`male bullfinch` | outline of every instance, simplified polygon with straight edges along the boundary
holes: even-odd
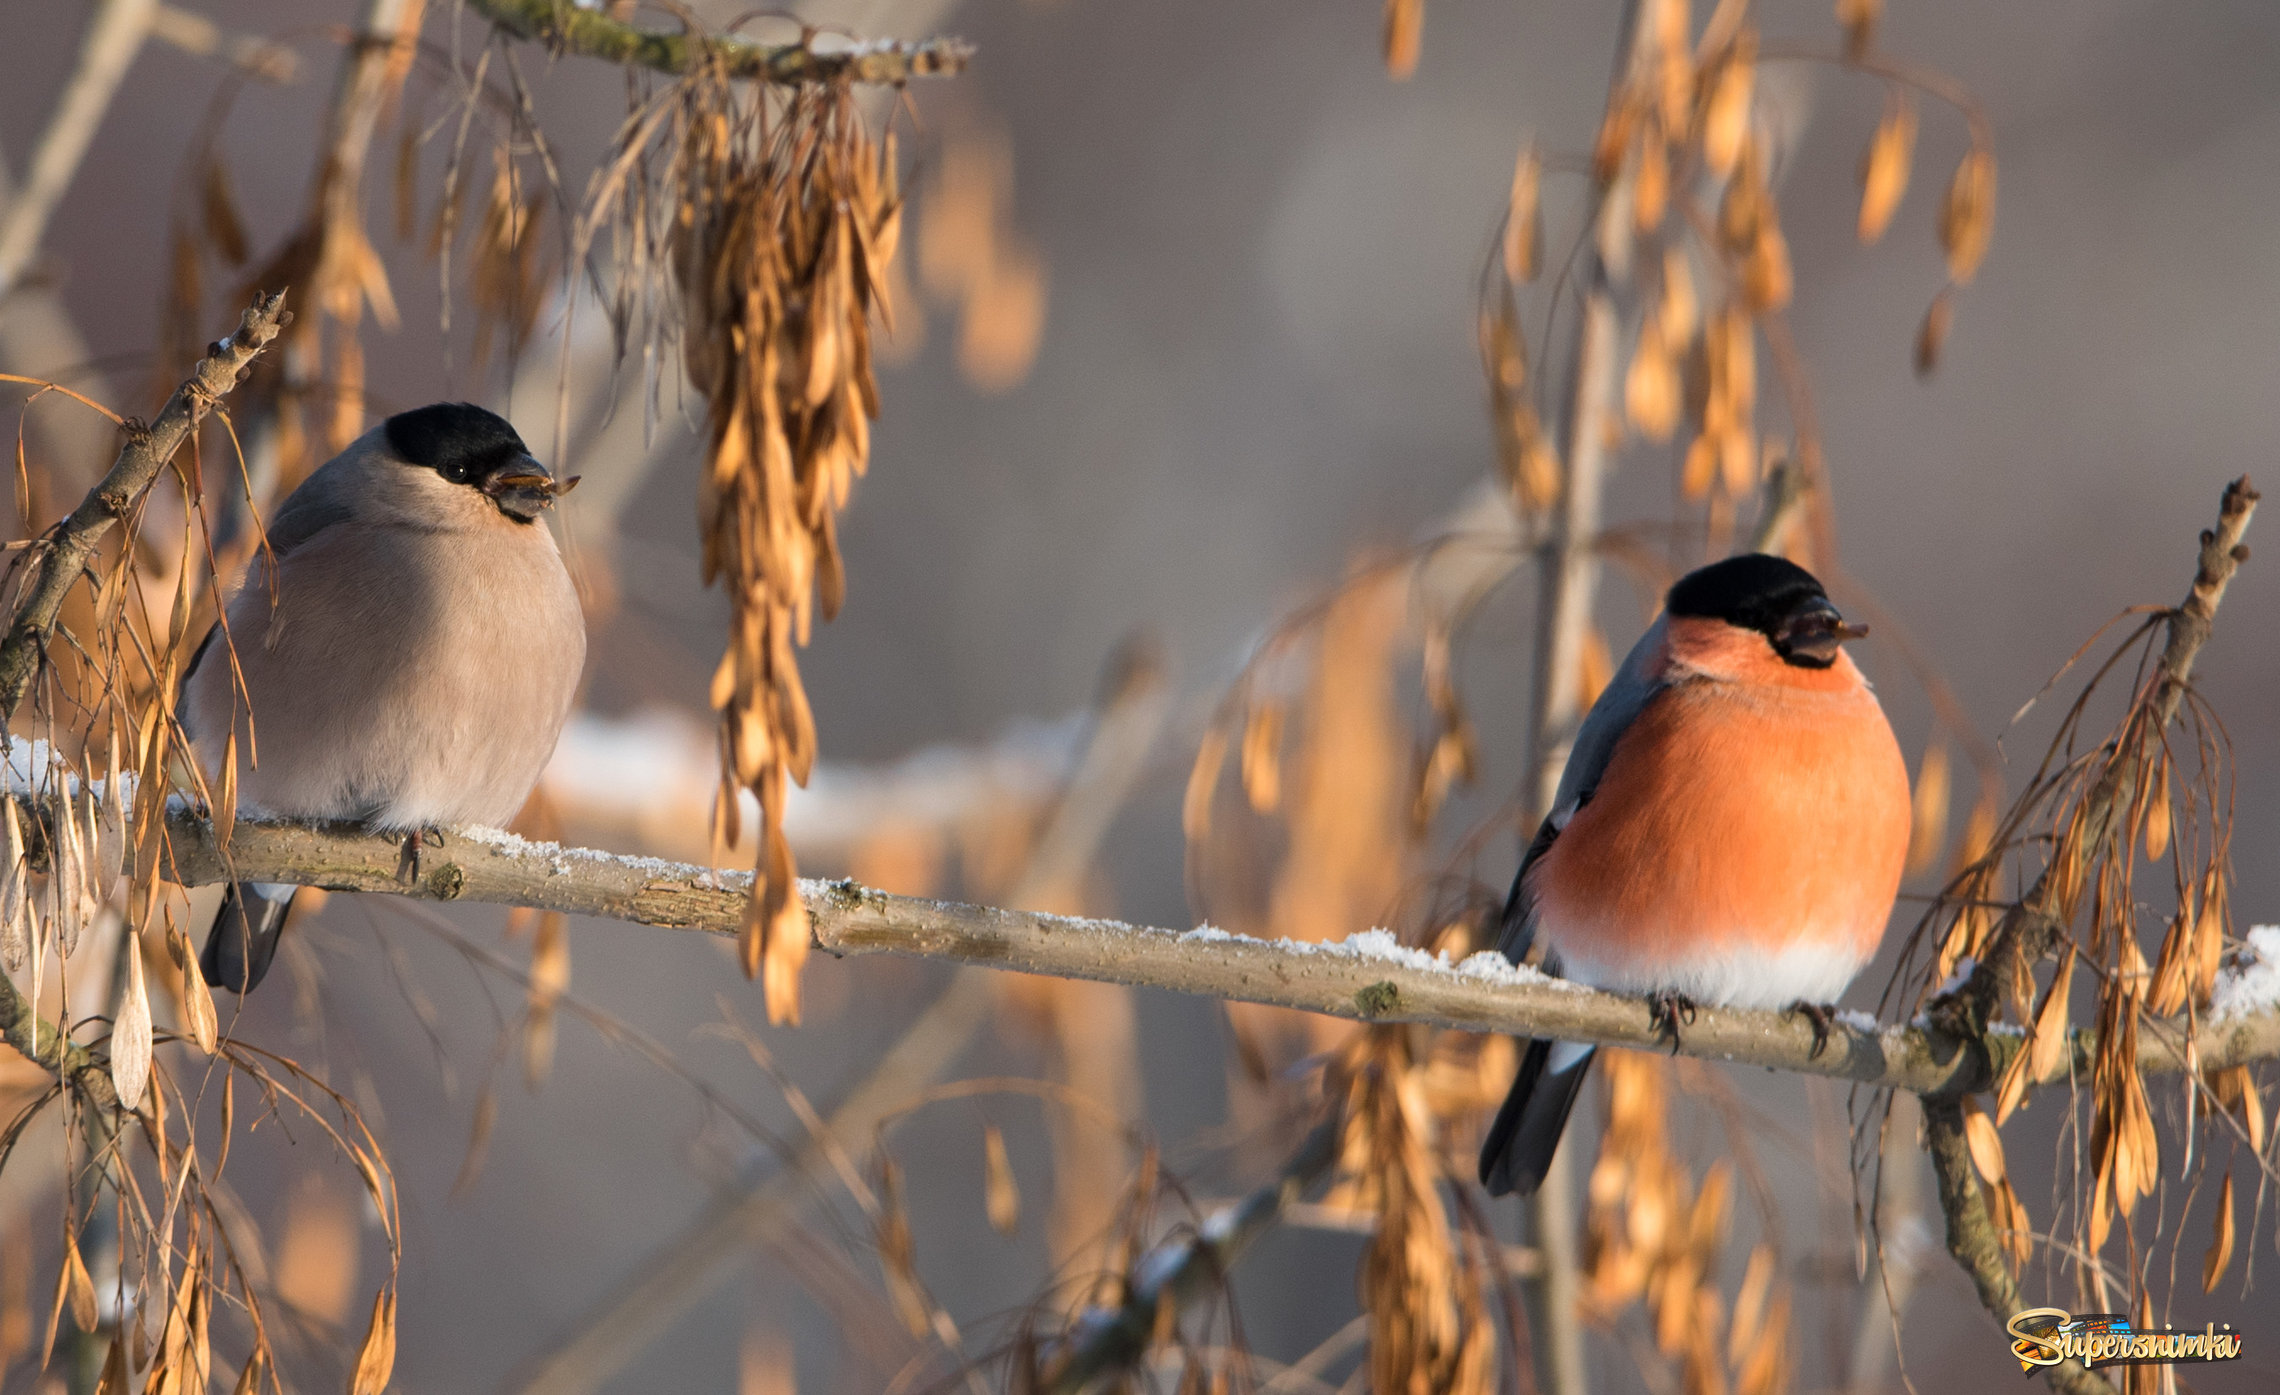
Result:
[[[1751,553],[1685,575],[1582,723],[1549,813],[1524,856],[1504,912],[1499,949],[1517,964],[1540,936],[1547,970],[1606,991],[1652,997],[1670,1025],[1694,1003],[1803,1010],[1825,1029],[1827,1007],[1876,952],[1902,876],[1912,822],[1908,776],[1896,739],[1871,688],[1840,644],[1866,631],[1846,624],[1812,574],[1781,558]],[[1595,1048],[1534,1039],[1482,1148],[1479,1176],[1491,1194],[1530,1193],[1542,1182]]]
[[[559,482],[529,452],[509,422],[472,404],[439,404],[392,416],[310,475],[278,508],[247,579],[227,605],[228,643],[217,646],[218,624],[196,652],[184,682],[186,722],[200,766],[218,785],[228,732],[237,732],[239,809],[258,816],[351,821],[409,834],[442,826],[503,824],[517,813],[537,781],[570,710],[584,662],[585,630],[579,599],[542,513],[577,480]],[[229,888],[200,960],[205,979],[214,986],[250,992],[271,964],[296,887],[238,882]]]

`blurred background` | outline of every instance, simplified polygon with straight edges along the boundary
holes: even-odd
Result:
[[[802,655],[822,765],[790,816],[803,873],[1164,924],[1272,928],[1272,893],[1186,866],[1181,801],[1208,716],[1278,624],[1328,594],[1350,567],[1474,518],[1497,459],[1474,322],[1521,145],[1541,143],[1552,266],[1567,249],[1618,43],[1616,7],[1578,3],[1430,4],[1413,76],[1389,78],[1371,3],[857,0],[798,11],[865,36],[963,35],[979,52],[963,76],[914,85],[895,113],[912,202],[870,469],[841,524],[849,599]],[[1928,378],[1911,367],[1918,324],[1946,277],[1932,223],[1965,126],[1927,102],[1911,192],[1881,246],[1855,240],[1860,155],[1883,107],[1883,85],[1824,65],[1766,63],[1760,89],[1785,142],[1779,186],[1798,292],[1790,318],[1823,433],[1842,571],[1952,687],[1977,736],[1991,741],[2096,627],[2128,604],[2175,602],[2226,479],[2265,475],[2275,430],[2280,14],[2264,4],[1894,0],[1881,48],[1968,86],[1993,123],[2002,175],[1994,242]],[[705,1025],[764,1018],[727,945],[663,930],[572,921],[564,941],[572,992],[608,1026],[563,1011],[534,1066],[521,989],[396,907],[337,898],[298,930],[284,986],[253,999],[236,1030],[316,1065],[365,1109],[398,1168],[406,1231],[398,1389],[513,1390],[660,1273],[679,1296],[667,1318],[617,1343],[587,1389],[882,1390],[924,1349],[895,1316],[866,1222],[835,1187],[791,1200],[797,1235],[722,1244],[721,1216],[778,1162],[747,1120],[796,1141],[798,1118],[748,1046]],[[427,229],[457,122],[448,55],[473,63],[486,26],[436,0],[423,59],[376,141],[364,198],[401,323],[364,334],[369,417],[447,397],[507,407],[538,454],[589,477],[559,518],[593,615],[588,693],[547,790],[563,837],[624,850],[703,858],[712,748],[706,694],[729,608],[698,580],[694,519],[702,407],[667,364],[647,412],[636,361],[613,384],[600,316],[586,313],[567,342],[549,302],[519,358],[476,355],[465,287],[447,333]],[[350,4],[198,0],[197,15],[298,55],[285,83],[155,40],[142,48],[0,321],[0,370],[55,377],[123,411],[151,412],[179,370],[162,353],[172,220],[203,197],[195,167],[209,130],[256,265],[301,218]],[[1907,1270],[1900,1364],[1858,1272],[1841,1089],[1694,1066],[1670,1144],[1699,1170],[1749,1120],[1792,1286],[1794,1389],[1979,1388],[2003,1374],[2002,1339],[1921,1221],[1886,1237]],[[1011,1342],[1014,1318],[1112,1228],[1130,1155],[1111,1129],[1049,1100],[1010,1094],[934,1102],[891,1127],[919,1273],[957,1323]],[[1290,1143],[1216,1001],[1005,980],[935,1074],[1048,1078],[1143,1126],[1201,1204],[1256,1186]],[[234,1176],[305,1336],[300,1380],[336,1383],[380,1258],[352,1180],[263,1138]],[[2197,675],[2238,759],[2235,918],[2280,921],[2278,571],[2243,568]],[[1501,895],[1520,845],[1495,816],[1519,791],[1535,598],[1525,571],[1491,595],[1456,647],[1456,678],[1479,734],[1480,780],[1453,805],[1421,866]],[[934,963],[816,959],[801,1028],[751,1027],[777,1071],[828,1114],[953,977]],[[1327,1219],[1267,1236],[1235,1278],[1242,1341],[1287,1363],[1350,1327],[1362,1239]],[[626,110],[626,79],[608,66],[515,44],[517,67],[573,205]],[[6,0],[0,161],[20,181],[91,9]],[[2245,1328],[2246,1359],[2184,1377],[2198,1391],[2267,1389],[2280,1374],[2280,1306],[2231,1282],[2172,1316]],[[1634,443],[1618,455],[1606,512],[1684,566],[1700,534],[1651,532],[1677,508],[1675,449]],[[1589,1336],[1594,1391],[1679,1389],[1633,1312]],[[1883,633],[1860,652],[1915,767],[1933,724],[1926,694]],[[2019,1194],[2043,1214],[2063,1118],[2027,1115],[2010,1143]],[[1650,600],[1610,570],[1598,617],[1617,656],[1643,626]],[[1761,5],[1763,31],[1836,50],[1826,4]],[[496,910],[457,908],[455,934],[518,965],[531,953]],[[392,191],[402,125],[417,128],[412,236],[398,239]],[[1005,1236],[985,1200],[1005,1190],[984,1126],[1001,1130],[1021,1211]],[[200,341],[230,323],[238,272],[209,270]],[[1721,1271],[1730,1294],[1763,1221],[1744,1203]],[[2037,715],[2001,749],[2031,764],[2050,731]],[[1414,677],[1390,689],[1404,742],[1418,729]],[[1085,846],[1041,872],[1031,855],[1049,831]],[[2243,1251],[2262,1260],[2271,1218],[2259,1210]],[[2207,1221],[2190,1220],[2181,1265],[2197,1261]],[[1847,1002],[1873,1008],[1886,963]]]

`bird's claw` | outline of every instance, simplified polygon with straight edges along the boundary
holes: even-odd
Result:
[[[1691,998],[1675,991],[1661,991],[1649,995],[1647,999],[1651,1021],[1659,1035],[1666,1038],[1674,1055],[1678,1052],[1681,1042],[1680,1024],[1692,1025],[1698,1006]]]
[[[420,876],[421,850],[423,843],[433,840],[433,845],[442,846],[434,830],[413,830],[405,834],[400,845],[399,861],[396,874],[399,881],[407,885],[417,884]]]
[[[1833,1005],[1812,1003],[1801,1000],[1791,1004],[1786,1011],[1791,1014],[1804,1016],[1812,1026],[1813,1042],[1809,1055],[1809,1059],[1816,1059],[1824,1053],[1829,1041],[1835,1011]]]

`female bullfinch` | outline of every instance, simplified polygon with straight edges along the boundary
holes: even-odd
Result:
[[[1866,631],[1846,624],[1812,574],[1781,558],[1751,553],[1692,571],[1669,591],[1663,615],[1648,629],[1583,721],[1548,815],[1524,856],[1504,913],[1499,949],[1518,964],[1540,936],[1546,970],[1605,991],[1653,997],[1664,1016],[1695,1003],[1804,1010],[1825,1024],[1826,1008],[1874,955],[1896,896],[1909,842],[1912,806],[1905,763],[1879,701],[1840,643]],[[1590,1045],[1534,1040],[1482,1148],[1480,1178],[1492,1194],[1532,1192],[1542,1181],[1595,1049]]]
[[[183,694],[195,752],[216,789],[234,729],[240,812],[295,819],[359,821],[378,829],[413,832],[438,826],[503,824],[520,810],[544,767],[573,704],[586,648],[578,594],[541,513],[577,481],[559,481],[529,453],[510,423],[481,407],[447,402],[398,414],[367,433],[297,486],[268,523],[267,545],[227,609],[229,642],[215,651],[212,631],[190,663]],[[200,961],[207,984],[248,993],[267,972],[297,886],[238,881],[227,892]]]

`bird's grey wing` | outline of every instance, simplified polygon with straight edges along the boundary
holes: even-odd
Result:
[[[191,683],[221,628],[218,622],[211,626],[192,655],[184,671],[177,690],[176,710],[181,716],[185,731],[194,741],[196,734],[189,715],[188,695]]]
[[[270,552],[280,560],[322,531],[354,516],[354,503],[346,486],[352,477],[329,462],[310,475],[283,502],[265,525],[264,533]]]
[[[1513,963],[1521,963],[1532,946],[1535,930],[1533,903],[1527,887],[1528,875],[1578,809],[1590,799],[1606,769],[1621,736],[1650,702],[1670,685],[1662,672],[1666,652],[1665,622],[1659,617],[1640,638],[1586,715],[1575,736],[1550,811],[1527,848],[1511,887],[1501,920],[1498,947]]]
[[[340,475],[321,466],[286,498],[262,531],[272,558],[279,561],[329,527],[351,518],[353,505],[339,485]],[[211,626],[185,668],[178,691],[178,710],[184,714],[185,728],[195,738],[196,732],[189,718],[190,708],[186,700],[192,681],[222,628],[218,623]]]

